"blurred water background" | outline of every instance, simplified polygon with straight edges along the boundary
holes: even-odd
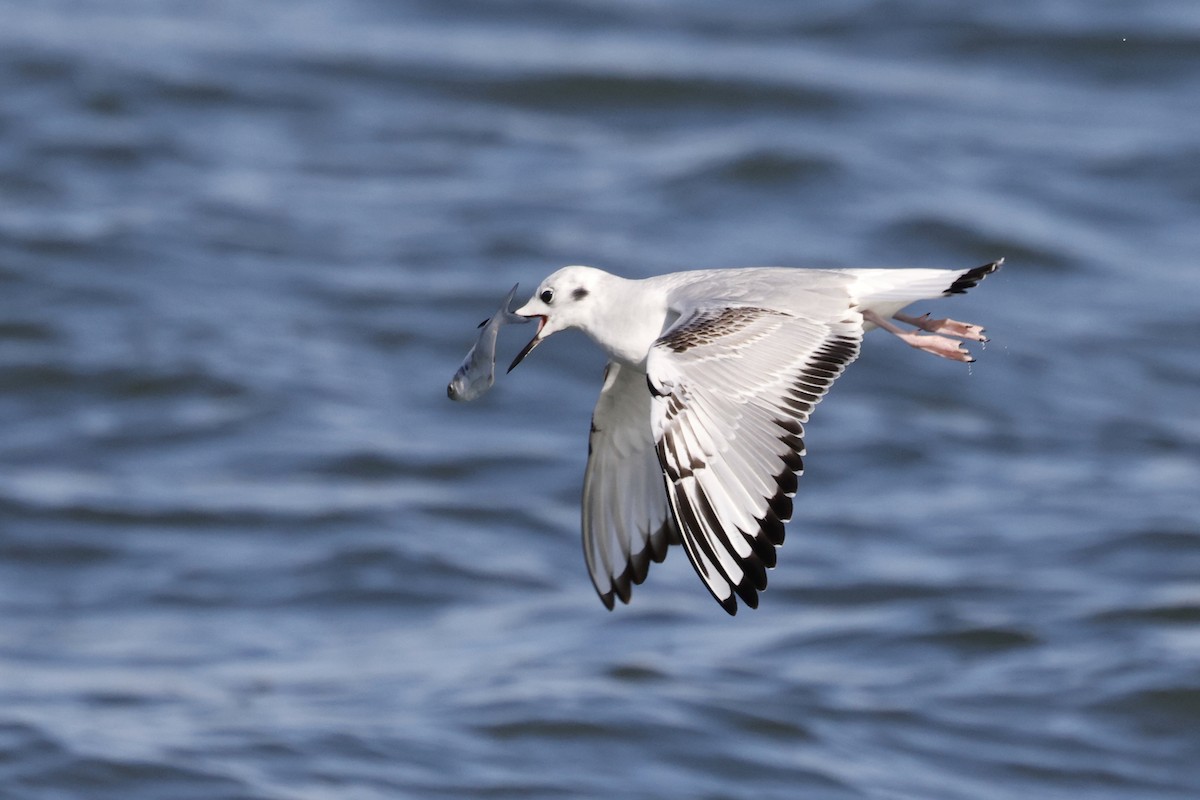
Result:
[[[1194,798],[1200,795],[1200,105],[1200,6],[1190,0],[973,3],[822,0],[810,3],[283,0],[0,0],[0,796],[7,798],[963,798]],[[578,494],[603,359],[582,337],[558,336],[475,405],[450,404],[444,388],[483,319],[517,280],[524,296],[559,265],[586,262],[633,277],[698,266],[973,266],[1002,256],[1008,266],[966,297],[915,307],[986,324],[993,339],[973,369],[921,355],[878,333],[814,418],[795,520],[760,610],[726,618],[676,551],[616,613],[603,610],[588,581],[578,542]],[[517,327],[501,338],[505,364],[530,332]]]

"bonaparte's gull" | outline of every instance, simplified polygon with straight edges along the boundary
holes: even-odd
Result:
[[[475,342],[447,387],[447,394],[450,399],[461,401],[471,401],[482,395],[493,385],[496,349],[499,328],[504,324],[525,323],[530,321],[528,317],[516,315],[509,309],[519,284],[515,284],[510,291],[497,312],[492,317],[480,324],[480,332]]]
[[[629,603],[631,586],[644,581],[651,561],[662,562],[669,544],[680,543],[709,591],[729,614],[737,613],[737,597],[753,609],[782,543],[805,453],[803,425],[832,383],[858,355],[864,332],[879,326],[916,348],[955,361],[974,361],[959,339],[986,342],[982,327],[952,320],[907,316],[900,311],[917,300],[961,294],[1001,266],[1003,259],[970,270],[758,268],[683,272],[630,281],[595,268],[571,265],[550,275],[516,314],[540,321],[537,332],[509,367],[509,372],[549,335],[570,328],[582,330],[606,351],[609,361],[592,421],[582,500],[583,549],[592,581],[606,606],[613,609],[614,597]],[[916,328],[903,330],[893,319]]]

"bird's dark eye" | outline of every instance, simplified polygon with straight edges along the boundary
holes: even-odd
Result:
[[[547,289],[540,292],[540,298],[544,303],[549,304],[552,302],[554,294],[552,290]]]

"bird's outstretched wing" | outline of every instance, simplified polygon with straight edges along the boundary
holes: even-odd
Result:
[[[646,365],[650,395],[650,425],[659,463],[665,476],[669,504],[690,561],[712,594],[730,615],[737,611],[735,595],[752,608],[758,605],[758,592],[767,586],[766,569],[776,564],[775,548],[782,543],[805,453],[803,424],[831,384],[858,355],[863,331],[861,315],[847,307],[844,318],[816,320],[756,306],[704,306],[680,317],[650,349]]]
[[[651,396],[647,390],[645,374],[633,367],[610,363],[606,370],[604,384],[593,415],[589,444],[589,457],[585,473],[582,507],[583,548],[590,576],[602,601],[612,610],[615,596],[629,603],[631,585],[644,582],[651,561],[662,562],[670,542],[679,540],[667,503],[662,473],[651,434]]]

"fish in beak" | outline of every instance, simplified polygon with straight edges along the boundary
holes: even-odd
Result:
[[[480,324],[478,337],[447,387],[447,394],[450,399],[464,402],[474,400],[486,393],[493,385],[499,327],[509,324],[530,322],[530,318],[513,313],[509,308],[518,286],[514,286],[505,298],[499,309],[492,317]]]

